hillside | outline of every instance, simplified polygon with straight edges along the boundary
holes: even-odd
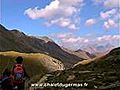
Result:
[[[39,78],[36,79],[40,79],[41,76],[45,74],[46,73],[47,73],[59,70],[64,70],[64,65],[58,60],[51,57],[50,56],[39,53],[29,53],[31,54],[22,53],[11,51],[8,52],[0,52],[0,73],[2,73],[3,72],[5,68],[7,68],[11,69],[15,62],[15,58],[18,56],[22,56],[24,59],[24,63],[26,70],[33,80],[35,80],[33,79],[37,76],[39,76]]]
[[[107,54],[106,55],[97,57],[92,60],[90,61],[92,62],[90,62],[86,64],[85,64],[88,68],[86,69],[91,69],[89,68],[93,69],[91,68],[95,67],[94,70],[95,68],[97,72],[98,69],[102,70],[103,69],[104,71],[105,67],[107,66],[107,69],[108,71],[108,67],[109,66],[110,66],[109,69],[113,69],[111,65],[112,65],[116,64],[116,60],[117,61],[119,62],[120,55],[119,57],[120,53],[120,47],[116,48],[112,50]],[[79,68],[77,67],[81,67],[82,64],[78,64],[75,68],[74,66],[74,69]],[[117,63],[117,65],[118,64],[120,63]],[[108,66],[107,65],[107,64],[109,65]],[[115,67],[114,65],[113,67]],[[82,60],[82,62],[83,62],[83,61]],[[84,67],[84,66],[83,65],[83,67]]]
[[[82,49],[75,50],[77,51],[72,50],[68,50],[67,48],[62,47],[63,50],[69,53],[77,56],[84,59],[84,60],[89,59],[96,57],[94,54],[90,54],[89,52],[81,50]]]
[[[15,51],[25,53],[39,53],[48,54],[48,55],[61,61],[65,64],[66,67],[70,67],[74,64],[81,60],[83,60],[83,59],[73,54],[71,54],[65,51],[59,46],[54,42],[51,40],[48,39],[50,38],[43,37],[42,39],[40,38],[35,37],[31,36],[28,36],[23,33],[24,32],[20,32],[17,30],[8,30],[4,27],[1,24],[0,26],[0,50],[1,52],[6,51]]]
[[[98,58],[96,58],[90,61],[91,62],[84,63],[80,63],[73,67],[73,68],[66,70],[65,70],[61,72],[55,72],[50,74],[54,76],[52,77],[48,77],[48,80],[44,81],[47,82],[53,82],[51,83],[55,82],[68,83],[88,83],[88,85],[87,87],[83,86],[78,88],[79,87],[62,88],[60,88],[50,87],[46,89],[53,90],[62,90],[60,89],[65,90],[120,90],[120,47],[119,47],[117,48],[116,48],[112,50],[107,54]]]

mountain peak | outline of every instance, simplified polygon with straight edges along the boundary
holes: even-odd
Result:
[[[7,30],[1,23],[0,25],[0,30]]]
[[[79,49],[74,52],[83,52],[83,50]]]
[[[15,34],[19,36],[24,36],[26,34],[24,33],[19,31],[19,30],[14,29],[10,31],[14,34]]]
[[[39,36],[36,38],[43,40],[47,43],[48,42],[55,42],[53,40],[46,36]]]

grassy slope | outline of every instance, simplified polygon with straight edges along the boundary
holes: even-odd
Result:
[[[45,82],[56,82],[69,83],[73,83],[88,82],[89,86],[85,89],[82,90],[97,90],[95,89],[100,90],[120,90],[120,48],[117,49],[115,49],[108,54],[99,58],[97,58],[93,60],[90,61],[92,62],[86,63],[86,62],[82,64],[80,64],[71,69],[67,70],[65,70],[61,72],[51,73],[55,76],[51,77],[47,77],[50,78]],[[62,90],[80,90],[80,88],[70,88],[66,89],[62,88]],[[49,90],[61,90],[61,88],[49,88]]]
[[[50,71],[49,69],[52,69],[54,70],[54,68],[48,68],[51,66],[49,65],[47,65],[48,64],[49,63],[46,63],[48,61],[45,61],[45,58],[49,60],[51,57],[43,54],[37,53],[39,54],[31,54],[33,53],[29,54],[21,53],[10,51],[12,52],[0,52],[0,73],[2,73],[5,68],[7,68],[12,69],[12,65],[13,66],[15,62],[15,58],[18,56],[22,56],[24,59],[24,65],[28,74],[33,78],[33,81],[35,81],[39,80],[41,76]],[[55,65],[53,64],[55,63],[51,64],[52,65]],[[47,66],[49,66],[47,68],[46,66]]]

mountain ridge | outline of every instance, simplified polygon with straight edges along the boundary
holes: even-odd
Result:
[[[77,62],[81,60],[83,60],[83,58],[81,58],[73,54],[69,53],[65,51],[59,46],[54,42],[52,41],[47,40],[47,42],[43,39],[49,39],[47,38],[41,39],[36,37],[28,36],[22,32],[19,31],[15,29],[13,30],[9,30],[4,27],[5,26],[0,25],[0,40],[1,42],[0,47],[0,51],[14,51],[24,53],[24,52],[27,53],[43,53],[53,57],[54,58],[55,58],[61,61],[65,64],[66,67],[70,67]]]

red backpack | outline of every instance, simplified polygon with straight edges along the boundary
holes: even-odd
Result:
[[[14,77],[14,81],[17,83],[22,83],[23,82],[24,74],[23,64],[16,64],[14,70],[13,69]]]

